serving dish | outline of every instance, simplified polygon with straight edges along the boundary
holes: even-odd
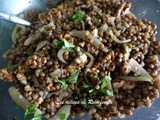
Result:
[[[160,4],[158,0],[153,0],[155,1],[149,0],[132,0],[133,4],[131,11],[135,14],[136,14],[138,18],[146,18],[150,20],[158,25],[157,31],[160,31],[160,24],[159,22],[160,16],[159,12],[160,8]],[[0,119],[5,120],[9,119],[10,120],[14,119],[19,120],[23,118],[24,111],[22,110],[16,110],[16,104],[13,102],[8,94],[8,89],[11,84],[0,81],[0,98],[1,96],[0,103],[1,104],[0,111]],[[46,8],[45,6],[46,0],[44,0],[40,2],[37,0],[28,0],[24,1],[16,0],[4,0],[0,1],[1,6],[0,7],[0,11],[2,11],[11,14],[17,15],[23,12],[31,9],[44,11]],[[145,120],[149,120],[151,119],[156,120],[160,119],[159,110],[160,112],[160,104],[158,104],[159,100],[160,99],[153,100],[152,107],[148,109],[146,108],[141,108],[137,110],[134,110],[134,114],[131,116],[126,117],[125,120],[131,119],[132,120],[136,120],[134,119],[140,120],[144,119]],[[0,35],[0,47],[1,51],[0,52],[0,56],[11,47],[11,35],[12,29],[15,25],[15,24],[4,21],[0,21],[0,30],[1,28]],[[6,63],[2,57],[0,57],[0,62],[1,68],[5,67]],[[160,39],[160,34],[157,34],[157,39]],[[85,115],[84,119],[87,119]],[[77,119],[79,118],[74,118]]]

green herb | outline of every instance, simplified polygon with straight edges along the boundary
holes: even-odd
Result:
[[[113,90],[102,89],[98,92],[105,94],[109,96],[114,96]]]
[[[74,98],[74,100],[79,100],[79,99],[78,95],[75,95]]]
[[[101,81],[102,81],[102,83],[100,87],[100,89],[104,89],[111,80],[111,77],[109,76],[104,76]]]
[[[67,78],[64,79],[70,83],[76,83],[78,79],[78,77],[80,73],[80,71],[76,71],[76,72]]]
[[[109,76],[107,76],[103,77],[101,81],[102,81],[101,86],[100,84],[100,89],[98,90],[94,89],[94,87],[86,83],[83,83],[83,88],[85,88],[89,93],[98,94],[105,94],[109,96],[113,96],[114,95],[112,90],[110,90],[106,89],[106,87],[111,80],[110,74]]]
[[[101,106],[96,107],[100,110],[104,110],[105,109]]]
[[[65,120],[66,116],[66,114],[64,113],[60,113],[59,116],[60,120]]]
[[[87,88],[91,88],[93,87],[87,84],[88,83],[83,83],[83,88],[89,89]]]
[[[11,65],[9,66],[8,66],[7,70],[10,72],[12,72],[14,68],[15,65]]]
[[[19,36],[20,34],[20,32],[18,32],[17,31],[16,36]]]
[[[102,19],[98,18],[97,20],[100,25],[102,25]]]
[[[27,50],[23,52],[23,56],[26,56],[27,57],[33,54],[34,53],[30,50]]]
[[[68,86],[68,85],[65,80],[58,80],[60,87],[64,90],[66,90]]]
[[[123,46],[125,50],[126,53],[129,53],[129,48],[127,44],[124,44]]]
[[[66,40],[65,39],[62,41],[58,41],[60,40],[55,39],[52,43],[54,46],[64,48],[69,50],[74,48],[76,46]]]
[[[64,39],[64,46],[61,48],[70,49],[71,49],[75,47],[75,45],[73,45],[73,44],[68,42],[68,41]]]
[[[61,47],[64,46],[64,42],[62,41],[60,41],[56,39],[52,42],[53,45],[57,47]]]
[[[14,27],[10,28],[9,29],[13,32],[14,31]]]
[[[36,114],[36,107],[33,105],[29,105],[26,110],[24,115],[24,119],[22,120],[27,120],[27,116],[30,115],[31,115],[34,117],[30,120],[40,120],[45,117],[43,116],[45,115],[41,115],[41,116]]]
[[[76,71],[76,72],[67,78],[64,78],[57,81],[60,83],[60,87],[65,90],[66,90],[68,86],[67,82],[70,83],[76,83],[78,79],[78,77],[80,73],[80,71]]]
[[[80,22],[79,21],[83,20],[85,13],[84,12],[79,10],[80,11],[78,11],[71,17],[71,21],[72,20],[76,23]]]
[[[83,83],[83,88],[85,88],[89,93],[96,92],[94,88],[90,85],[86,83]]]
[[[18,110],[20,110],[22,108],[18,106],[14,107]]]
[[[30,72],[26,72],[25,75],[27,78],[30,74],[31,76],[32,74],[31,70]]]
[[[87,103],[82,103],[80,104],[83,108],[87,108]]]

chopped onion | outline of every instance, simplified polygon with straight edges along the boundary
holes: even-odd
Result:
[[[131,39],[126,40],[122,41],[120,41],[113,33],[111,29],[109,32],[109,33],[111,37],[115,42],[120,43],[126,43],[131,41]]]
[[[56,69],[56,70],[50,73],[49,74],[51,78],[53,78],[57,76],[61,71],[60,69]]]
[[[104,23],[100,29],[103,34],[108,28],[108,26],[106,22],[105,25]]]
[[[42,48],[46,45],[47,45],[48,41],[43,41],[41,42],[40,42],[36,49],[36,51],[40,50]]]
[[[85,54],[89,57],[90,57],[90,61],[86,66],[86,67],[91,68],[94,62],[94,57],[88,52],[82,52]]]
[[[64,48],[62,49],[60,49],[57,54],[58,59],[62,62],[66,64],[68,63],[64,60],[63,56],[63,53],[67,51],[71,51],[73,50],[68,50]]]
[[[21,107],[21,108],[25,110],[27,107],[28,106],[31,104],[26,98],[22,96],[20,92],[13,86],[12,85],[9,89],[9,93],[11,97],[16,103],[17,105]],[[43,114],[40,109],[36,108],[36,112],[38,115],[42,115]]]
[[[61,114],[65,114],[65,118],[62,120],[67,120],[68,116],[70,115],[71,105],[63,105],[57,112],[53,117],[49,118],[49,120],[60,120],[60,118],[59,118]]]
[[[16,35],[18,31],[18,29],[21,29],[24,33],[26,31],[26,27],[21,25],[16,25],[16,26],[13,31],[12,34],[12,41],[15,45],[17,43],[16,36]]]
[[[25,40],[24,45],[27,46],[31,44],[31,42],[38,40],[41,36],[41,33],[40,32],[36,32],[36,33]]]

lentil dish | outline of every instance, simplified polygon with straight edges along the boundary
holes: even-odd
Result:
[[[146,19],[137,19],[135,15],[130,12],[132,2],[126,2],[122,0],[77,0],[71,1],[67,0],[54,5],[50,0],[47,4],[49,8],[47,12],[29,11],[22,16],[27,20],[33,23],[32,26],[28,27],[17,25],[12,34],[13,45],[11,49],[4,54],[4,57],[8,63],[8,67],[0,70],[0,78],[9,82],[15,82],[16,85],[9,88],[9,92],[13,100],[25,110],[31,103],[39,110],[38,115],[44,114],[46,118],[55,119],[60,119],[62,116],[74,118],[76,114],[82,115],[87,112],[90,119],[103,120],[110,119],[114,117],[123,118],[127,115],[132,115],[133,109],[143,106],[150,107],[151,105],[151,101],[158,97],[159,97],[160,81],[158,56],[160,53],[159,43],[156,39],[155,35],[157,34],[156,28],[157,26]]]

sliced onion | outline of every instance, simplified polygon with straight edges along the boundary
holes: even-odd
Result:
[[[25,40],[24,45],[27,46],[31,44],[31,42],[38,40],[41,36],[41,33],[40,32],[36,32],[36,33]]]
[[[60,95],[62,93],[62,89],[54,92],[49,93],[47,96],[47,98],[49,98],[53,95]]]
[[[24,32],[26,31],[26,27],[21,25],[16,25],[16,26],[13,31],[12,34],[12,41],[15,45],[17,43],[16,36],[19,28],[20,29]]]
[[[100,16],[104,15],[102,13],[102,10],[96,6],[95,5],[95,10]]]
[[[61,71],[60,69],[56,69],[56,70],[50,73],[49,74],[51,78],[53,78],[57,76]]]
[[[70,35],[76,37],[80,38],[84,40],[86,40],[87,36],[88,38],[93,40],[93,45],[97,47],[98,49],[101,43],[103,46],[103,43],[98,39],[97,38],[97,37],[90,34],[89,31],[83,31],[85,30],[81,31],[73,31],[69,32]],[[104,47],[102,50],[102,51],[107,52],[108,52],[108,49]]]
[[[43,41],[41,42],[40,42],[36,49],[36,51],[40,50],[42,48],[46,45],[47,45],[48,41]]]
[[[87,37],[86,32],[88,31],[83,30],[81,31],[73,31],[69,32],[70,35],[76,37],[83,39],[85,39]],[[88,33],[89,35],[89,30]]]
[[[6,60],[7,60],[7,56],[12,53],[13,54],[14,54],[12,50],[11,49],[7,51],[1,56]]]
[[[22,96],[20,92],[13,86],[12,85],[9,89],[9,93],[11,97],[16,103],[16,104],[22,108],[22,109],[26,110],[26,108],[30,105],[32,104],[26,99],[26,98]],[[43,114],[40,109],[36,108],[36,112],[38,115],[42,115]]]
[[[86,66],[86,67],[91,68],[94,62],[94,57],[88,52],[82,52],[85,54],[89,57],[90,57],[90,61]]]
[[[96,110],[92,105],[88,112],[88,118],[92,118],[92,116],[96,111]]]
[[[131,41],[131,39],[126,40],[122,41],[120,41],[113,33],[111,29],[109,32],[109,33],[111,37],[115,42],[120,43],[126,43]]]
[[[138,75],[145,76],[149,78],[150,80],[154,80],[153,79],[149,74],[137,61],[132,58],[131,58],[129,62],[129,63],[131,70],[131,71],[136,72],[138,71]]]
[[[62,62],[66,64],[68,63],[65,61],[63,56],[64,52],[68,51],[72,51],[73,50],[69,50],[62,48],[64,49],[60,49],[57,54],[58,59]]]
[[[36,86],[43,90],[44,94],[43,98],[45,99],[48,94],[48,92],[43,86],[42,88],[42,84],[41,86],[39,82],[38,81],[38,77],[37,79],[36,75],[32,75],[32,80],[35,86]]]
[[[9,93],[11,97],[16,103],[16,104],[25,110],[27,107],[28,106],[30,105],[29,101],[21,95],[17,89],[13,86],[12,85],[9,89]]]
[[[97,37],[90,34],[89,35],[88,37],[93,40],[93,43],[98,49],[101,43],[103,46],[103,44]],[[102,51],[107,52],[108,52],[108,50],[105,46],[102,50]]]
[[[110,17],[110,21],[113,27],[115,27],[115,17]]]
[[[85,28],[84,20],[83,22],[81,19],[82,27],[83,31]]]
[[[118,78],[129,81],[146,81],[151,82],[151,79],[145,76],[118,76]]]
[[[129,62],[129,66],[130,66],[132,72],[133,70],[134,74],[135,72],[137,76],[119,76],[117,77],[125,80],[140,81],[146,81],[151,82],[153,79],[149,74],[137,61],[132,58],[131,58]]]
[[[108,26],[106,22],[105,25],[104,23],[100,29],[103,34],[108,28]]]
[[[93,31],[93,35],[96,36],[98,36],[98,29],[94,29]]]
[[[65,118],[62,120],[67,120],[67,119],[70,114],[71,109],[71,105],[63,105],[57,112],[53,117],[49,118],[49,120],[60,120],[60,117],[59,119],[60,114],[65,114]]]
[[[50,23],[42,27],[47,28],[55,26],[54,22],[50,22]]]

